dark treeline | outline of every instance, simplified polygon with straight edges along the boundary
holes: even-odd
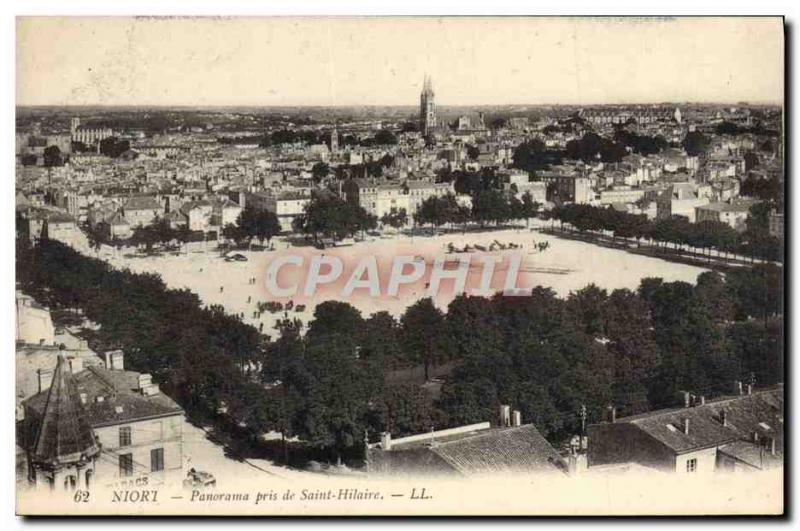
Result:
[[[597,207],[589,205],[566,204],[558,206],[547,212],[547,217],[570,225],[580,231],[612,231],[615,237],[651,240],[664,247],[667,243],[679,246],[691,246],[705,251],[713,249],[726,253],[734,253],[774,261],[782,261],[782,245],[780,239],[769,234],[768,205],[764,203],[753,205],[744,232],[738,232],[725,223],[714,221],[704,221],[692,224],[686,217],[676,215],[658,220],[649,220],[643,215],[637,215],[618,211],[610,207]]]
[[[263,361],[264,339],[254,328],[227,314],[219,306],[203,307],[198,296],[188,290],[168,290],[158,275],[133,273],[128,270],[116,270],[101,260],[87,257],[58,242],[44,240],[33,248],[18,239],[17,252],[17,279],[24,291],[51,308],[81,308],[87,318],[101,325],[88,338],[91,347],[99,352],[115,349],[125,350],[126,364],[134,370],[151,373],[189,412],[198,411],[214,412],[223,402],[231,401],[248,380],[249,374]]]
[[[730,135],[735,136],[745,134],[753,134],[759,136],[775,137],[779,136],[779,132],[777,130],[767,129],[760,121],[753,126],[744,126],[728,121],[724,121],[714,126],[714,132],[719,135]]]
[[[623,289],[609,293],[592,285],[562,300],[550,289],[536,288],[529,297],[457,297],[443,313],[427,298],[412,304],[398,320],[383,311],[366,318],[348,303],[330,301],[318,305],[306,334],[301,334],[298,321],[283,320],[280,339],[272,341],[218,307],[204,307],[190,290],[168,290],[157,275],[116,271],[102,261],[84,256],[59,243],[46,241],[31,249],[22,239],[17,247],[17,277],[21,288],[52,309],[79,308],[101,328],[91,333],[90,345],[98,351],[123,348],[129,368],[150,373],[189,413],[226,411],[234,427],[243,423],[253,436],[274,429],[334,455],[357,456],[367,435],[372,441],[384,429],[399,435],[492,419],[499,403],[512,403],[554,443],[577,432],[579,406],[586,405],[591,423],[609,403],[617,406],[621,415],[674,405],[678,390],[712,396],[731,392],[734,379],[765,385],[783,381],[781,268],[768,265],[723,274],[701,273],[696,285],[645,278],[636,292]],[[426,375],[442,365],[453,367],[436,400],[407,375],[409,368],[422,367]]]
[[[491,224],[498,225],[512,220],[527,219],[533,217],[538,213],[540,205],[535,202],[529,192],[524,193],[520,199],[513,195],[497,189],[487,189],[476,191],[472,196],[472,203],[471,207],[459,203],[456,197],[451,194],[439,197],[433,196],[426,199],[420,204],[414,215],[415,224],[424,225],[430,225],[440,227],[447,224],[464,228],[470,223],[475,223],[482,227]]]

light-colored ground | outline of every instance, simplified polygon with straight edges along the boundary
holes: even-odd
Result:
[[[224,490],[234,488],[242,478],[262,477],[266,480],[275,480],[286,481],[317,475],[313,472],[291,469],[275,465],[271,461],[263,459],[239,459],[225,455],[225,448],[209,439],[206,431],[184,420],[182,429],[183,451],[183,474],[185,475],[191,468],[212,474],[217,481],[217,488]]]
[[[263,324],[264,333],[270,333],[274,324],[285,313],[253,315],[259,301],[266,302],[272,300],[284,302],[288,299],[274,299],[264,285],[267,266],[276,256],[287,253],[300,253],[307,262],[313,254],[338,255],[345,263],[341,284],[316,291],[309,299],[300,294],[292,298],[295,303],[307,306],[304,312],[289,311],[288,315],[307,322],[317,304],[326,300],[345,300],[358,308],[365,316],[382,309],[399,316],[407,306],[427,295],[425,284],[427,277],[394,297],[385,294],[390,259],[398,254],[424,257],[429,271],[434,259],[444,257],[453,258],[464,254],[448,254],[447,247],[450,242],[457,248],[479,245],[488,248],[495,241],[520,245],[521,249],[486,253],[502,257],[505,261],[496,267],[492,288],[501,288],[504,278],[510,253],[521,253],[522,264],[517,283],[520,287],[545,286],[562,296],[593,283],[610,291],[617,288],[636,289],[643,277],[660,277],[667,281],[681,280],[693,283],[704,269],[547,235],[531,230],[522,228],[499,231],[376,239],[321,251],[315,249],[290,247],[284,242],[275,242],[276,251],[241,252],[249,258],[247,262],[228,262],[214,251],[126,259],[121,253],[108,253],[106,259],[116,266],[129,268],[134,272],[157,272],[170,288],[190,288],[206,304],[221,304],[231,313],[244,314],[244,321],[257,327]],[[380,297],[372,297],[364,290],[356,290],[350,297],[341,297],[340,287],[360,258],[371,253],[378,257],[382,289]],[[445,281],[436,300],[443,309],[453,299],[452,284]],[[470,272],[471,286],[480,276],[480,270],[475,263],[473,254],[473,268]],[[550,247],[540,252],[533,243],[548,242]],[[301,293],[304,279],[298,277]]]

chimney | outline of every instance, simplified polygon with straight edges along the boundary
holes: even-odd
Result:
[[[758,442],[759,440],[759,435],[757,431],[754,431],[752,435],[753,438],[753,442]]]
[[[683,430],[684,434],[688,435],[689,433],[690,419],[688,418],[684,418],[683,421]]]
[[[522,425],[521,418],[521,412],[518,410],[514,410],[512,413],[512,426],[513,426],[517,427]]]
[[[38,369],[37,373],[38,375],[38,386],[39,392],[41,392],[49,389],[52,383],[53,375],[53,369]]]
[[[511,424],[511,409],[510,405],[500,405],[499,427],[509,427]]]
[[[747,388],[747,395],[752,395],[753,386],[752,384],[748,384],[746,390]]]
[[[734,394],[737,395],[741,396],[743,393],[742,382],[738,380],[734,382]]]
[[[390,451],[392,446],[391,433],[386,431],[381,433],[381,449],[385,451]]]
[[[116,350],[112,351],[105,352],[106,370],[124,370],[124,354],[122,350]]]
[[[727,426],[727,413],[725,409],[721,409],[719,413],[720,423],[721,421],[722,426]]]
[[[611,405],[607,406],[607,414],[608,422],[613,423],[615,423],[616,419],[616,410],[615,406]]]
[[[702,395],[700,396],[699,397],[699,405],[704,406],[705,404],[705,397],[706,396]]]
[[[691,395],[690,393],[686,391],[682,391],[681,393],[683,396],[684,403],[684,407],[687,408],[691,407]]]
[[[146,388],[150,387],[152,384],[152,376],[148,373],[138,375],[137,381],[138,389],[144,393]]]

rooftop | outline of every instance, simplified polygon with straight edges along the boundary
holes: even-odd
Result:
[[[725,397],[692,407],[665,409],[617,419],[616,423],[632,424],[677,453],[681,453],[746,440],[753,440],[753,434],[775,438],[782,449],[783,437],[783,388],[778,388],[755,392],[749,395]],[[689,423],[688,434],[684,432],[683,427],[687,419]],[[722,421],[722,410],[725,414],[725,422]]]
[[[139,390],[139,373],[134,371],[116,370],[109,370],[99,367],[92,366],[72,376],[74,387],[77,393],[87,395],[84,407],[88,413],[89,422],[93,428],[130,422],[164,416],[179,414],[184,410],[170,398],[160,393],[148,396],[143,395]],[[25,402],[26,406],[36,412],[42,411],[45,405],[47,392],[43,392],[33,396]]]

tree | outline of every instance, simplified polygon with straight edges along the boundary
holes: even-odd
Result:
[[[58,146],[52,145],[45,148],[43,155],[44,163],[45,167],[55,167],[64,165],[64,161],[62,156],[61,151]]]
[[[430,371],[431,367],[446,360],[447,356],[446,350],[439,340],[441,329],[444,323],[444,315],[433,303],[431,298],[423,298],[407,308],[401,319],[402,337],[403,345],[407,358],[417,363],[421,363],[424,367],[426,381],[430,380]]]
[[[560,164],[562,159],[563,153],[558,151],[551,151],[547,149],[543,141],[536,139],[523,142],[514,149],[513,158],[513,166],[520,169],[530,172],[540,171],[548,168],[554,164]]]
[[[405,209],[401,209],[397,210],[393,210],[385,214],[380,218],[380,222],[384,225],[388,225],[396,229],[400,229],[408,223],[408,217]]]
[[[423,225],[428,224],[439,227],[447,223],[455,223],[461,221],[459,205],[456,199],[451,193],[442,197],[432,196],[425,199],[418,207],[414,217],[415,221]]]
[[[505,118],[499,117],[493,119],[490,124],[490,128],[495,130],[500,129],[507,127],[507,121]]]
[[[687,133],[682,142],[682,146],[689,156],[697,156],[705,153],[710,143],[710,139],[702,133],[698,131],[691,131]]]
[[[607,292],[593,284],[591,284],[575,292],[571,292],[567,299],[567,308],[571,311],[582,328],[584,332],[592,336],[605,336],[606,332],[605,317],[604,310],[608,296]]]
[[[416,385],[408,383],[396,383],[385,386],[379,405],[380,424],[375,431],[387,431],[397,436],[423,433],[432,429],[435,421],[436,415],[431,397],[425,390]]]
[[[268,242],[281,231],[280,221],[274,212],[267,210],[257,209],[250,207],[245,207],[239,215],[236,222],[241,231],[235,231],[233,234],[242,238],[257,238],[262,241],[265,240]]]
[[[661,407],[673,404],[678,391],[689,391],[700,394],[720,393],[729,389],[731,383],[738,375],[738,366],[727,345],[723,330],[715,323],[713,313],[690,284],[682,282],[664,283],[655,290],[651,307],[655,336],[662,358],[658,376],[655,380],[649,398],[654,406]]]
[[[660,362],[660,353],[653,334],[652,324],[647,303],[630,290],[620,289],[613,291],[603,305],[603,319],[608,342],[605,346],[614,359],[614,403],[623,413],[636,414],[650,409],[647,394]]]
[[[294,228],[308,235],[312,235],[316,244],[320,236],[332,240],[334,244],[339,240],[349,235],[353,235],[359,231],[371,230],[377,226],[377,218],[367,212],[361,207],[353,203],[347,202],[332,194],[314,194],[304,208],[304,214],[296,220]]]
[[[323,162],[318,162],[313,165],[312,170],[312,177],[315,183],[319,183],[328,176],[330,172],[330,168],[328,164]]]
[[[100,141],[99,148],[100,153],[112,158],[116,158],[126,151],[130,150],[130,143],[126,140],[120,140],[115,137],[109,137]]]
[[[397,139],[395,135],[391,131],[383,129],[377,133],[374,137],[374,143],[377,145],[397,145]]]
[[[509,199],[504,192],[497,190],[486,190],[477,194],[473,197],[472,214],[472,218],[482,226],[489,222],[500,223],[507,221],[512,218],[512,211]]]
[[[225,238],[229,240],[233,240],[237,245],[248,236],[245,232],[243,228],[237,225],[231,224],[227,224],[223,229],[222,233]]]

